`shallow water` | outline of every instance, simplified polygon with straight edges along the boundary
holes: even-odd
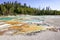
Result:
[[[3,21],[7,20],[5,21],[9,20],[14,19],[9,17],[3,17],[5,18],[0,18],[0,20],[5,20]]]

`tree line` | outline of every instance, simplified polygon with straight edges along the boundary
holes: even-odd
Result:
[[[60,11],[54,10],[52,10],[48,7],[47,6],[45,10],[43,7],[43,9],[31,8],[33,7],[27,6],[27,4],[25,2],[23,6],[22,4],[17,2],[17,1],[14,2],[5,2],[0,4],[0,15],[16,15],[23,14],[27,15],[25,14],[32,15],[60,15]]]

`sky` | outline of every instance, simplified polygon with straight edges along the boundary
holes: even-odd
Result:
[[[21,3],[22,4],[26,3],[28,7],[30,4],[31,7],[38,8],[42,8],[40,9],[47,7],[49,7],[54,10],[60,10],[60,0],[0,0],[0,4],[4,2],[9,2],[7,1],[15,2],[16,1]]]

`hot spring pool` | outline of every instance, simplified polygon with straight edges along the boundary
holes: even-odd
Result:
[[[8,17],[9,16],[5,17],[0,17],[0,20],[7,21],[12,20],[13,19],[19,21],[17,20],[24,22],[36,22],[34,23],[38,22],[42,22],[47,18],[59,18],[59,16],[12,16]]]

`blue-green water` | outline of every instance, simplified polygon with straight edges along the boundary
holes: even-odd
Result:
[[[43,20],[41,20],[22,20],[25,22],[39,22]]]
[[[5,18],[0,18],[0,20],[4,20],[5,21],[14,19],[9,17],[3,17]]]
[[[12,17],[13,16],[9,17],[0,17],[0,20],[2,20],[6,21],[14,19],[22,21],[26,22],[24,21],[31,22],[37,22],[44,21],[44,19],[49,18],[59,18],[60,16],[16,16]]]

